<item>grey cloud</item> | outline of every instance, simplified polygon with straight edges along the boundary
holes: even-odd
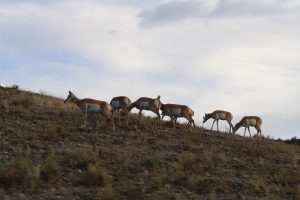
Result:
[[[148,10],[144,10],[140,12],[138,16],[141,20],[141,25],[144,26],[152,26],[157,24],[161,24],[186,19],[184,18],[194,17],[200,14],[203,9],[200,2],[194,1],[182,1],[184,2],[178,1],[172,1],[159,5],[152,9]]]
[[[157,5],[157,6],[150,9],[146,9],[141,11],[138,15],[141,21],[140,25],[145,27],[149,26],[153,26],[170,23],[171,22],[177,22],[189,18],[218,18],[239,17],[256,16],[277,15],[285,13],[298,12],[300,11],[300,6],[296,5],[293,7],[286,7],[284,2],[275,0],[272,2],[268,3],[264,1],[237,1],[239,0],[219,1],[213,6],[204,1],[191,0],[187,1],[179,1],[171,1]]]
[[[0,0],[0,4],[6,3],[7,4],[15,4],[19,3],[26,4],[32,4],[45,5],[49,5],[59,3],[63,1],[61,0],[41,0],[43,1],[39,0]]]

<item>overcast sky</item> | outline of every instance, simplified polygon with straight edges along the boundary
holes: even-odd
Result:
[[[18,84],[22,88],[37,91],[42,90],[59,97],[65,98],[69,89],[81,98],[88,97],[108,101],[115,96],[126,95],[133,101],[142,96],[155,97],[160,94],[162,103],[175,103],[189,105],[195,112],[196,124],[201,126],[204,113],[219,109],[228,110],[234,115],[233,124],[237,123],[244,115],[257,115],[263,118],[262,133],[277,138],[289,138],[293,136],[300,137],[300,8],[300,0],[135,0],[0,0],[0,85]],[[224,122],[220,122],[221,130],[228,130],[228,125]],[[210,128],[211,122],[207,122],[203,127]],[[244,133],[241,128],[238,133]]]

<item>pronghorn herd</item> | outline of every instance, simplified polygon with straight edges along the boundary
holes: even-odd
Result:
[[[86,121],[88,112],[100,112],[106,119],[106,120],[112,124],[112,130],[115,130],[115,125],[113,116],[115,112],[118,112],[118,117],[120,122],[120,110],[124,113],[126,117],[126,126],[128,123],[129,112],[134,108],[139,109],[139,123],[141,122],[142,112],[144,110],[151,111],[157,115],[157,124],[159,124],[161,119],[162,119],[166,116],[169,116],[175,129],[177,125],[177,118],[182,117],[186,118],[188,122],[186,127],[190,127],[192,124],[195,128],[195,123],[193,119],[194,111],[186,105],[172,104],[165,104],[161,103],[159,94],[157,98],[142,97],[137,100],[133,103],[127,96],[119,96],[112,99],[110,103],[103,101],[96,100],[87,98],[83,99],[78,98],[69,90],[69,94],[64,103],[71,102],[75,103],[79,107],[83,113],[83,121],[84,119],[83,127],[86,127]],[[232,122],[233,115],[229,112],[221,110],[217,110],[211,113],[205,113],[205,116],[203,118],[203,123],[210,119],[214,119],[211,129],[212,130],[215,122],[217,122],[217,131],[219,131],[218,124],[219,120],[226,120],[229,125],[229,133],[235,133],[241,126],[245,127],[244,136],[245,136],[247,128],[251,138],[250,126],[254,126],[257,131],[256,136],[261,135],[261,129],[262,121],[260,117],[254,116],[246,116],[242,118],[240,122],[233,126],[231,120]],[[160,116],[159,110],[162,111]]]

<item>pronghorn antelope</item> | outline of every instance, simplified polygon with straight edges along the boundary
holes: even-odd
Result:
[[[115,126],[113,118],[112,106],[106,102],[87,98],[83,99],[78,99],[70,90],[67,99],[63,102],[65,103],[72,102],[76,104],[82,111],[83,112],[84,122],[83,127],[86,127],[87,113],[90,112],[100,112],[105,117],[107,121],[111,121],[112,125],[112,129],[115,130]]]
[[[256,128],[257,132],[256,136],[260,135],[261,137],[261,131],[262,119],[260,117],[254,116],[244,116],[241,121],[236,124],[233,128],[233,133],[235,133],[241,126],[245,127],[244,136],[245,136],[246,130],[247,128],[251,138],[250,127],[250,126],[254,126]]]
[[[135,107],[136,108],[139,110],[139,123],[141,120],[141,116],[142,110],[148,110],[154,112],[157,116],[157,122],[159,125],[160,121],[160,116],[159,111],[161,104],[160,100],[160,96],[158,95],[159,96],[155,99],[150,98],[146,97],[142,97],[137,100],[131,104],[131,106],[130,110]]]
[[[126,117],[126,124],[128,124],[128,117],[131,107],[131,101],[128,97],[124,96],[117,96],[119,97],[115,97],[111,100],[110,104],[113,108],[113,114],[116,110],[118,113],[118,117],[120,122],[120,110],[125,113]]]
[[[226,111],[221,110],[217,110],[211,113],[205,113],[205,116],[203,118],[203,123],[204,123],[208,120],[212,118],[213,119],[215,120],[213,122],[211,128],[212,131],[215,122],[217,122],[217,131],[219,131],[219,129],[218,124],[219,120],[226,120],[228,123],[230,127],[229,132],[230,133],[233,128],[233,126],[231,122],[233,117],[231,113]]]
[[[192,109],[185,105],[171,104],[162,104],[161,102],[161,108],[160,108],[162,112],[162,118],[163,120],[164,116],[168,116],[170,117],[172,122],[173,122],[173,127],[175,128],[176,126],[176,122],[178,117],[183,117],[187,119],[188,121],[187,127],[191,126],[192,123],[195,128],[195,124],[193,119],[192,118],[193,114],[194,116],[194,112]]]

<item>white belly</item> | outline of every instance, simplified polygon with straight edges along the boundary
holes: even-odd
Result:
[[[217,119],[225,120],[226,118],[226,114],[224,113],[217,113]]]
[[[120,102],[118,101],[112,101],[111,104],[114,109],[121,109],[120,106]]]
[[[180,117],[182,116],[182,112],[180,108],[171,108],[170,110],[170,114],[171,116]]]
[[[89,103],[88,105],[87,103],[87,112],[99,112],[101,110],[99,105],[97,104],[93,104]]]
[[[149,109],[149,102],[140,102],[140,107],[142,110],[145,109]]]
[[[255,119],[251,119],[249,120],[248,121],[248,125],[251,126],[256,126],[256,120]]]

